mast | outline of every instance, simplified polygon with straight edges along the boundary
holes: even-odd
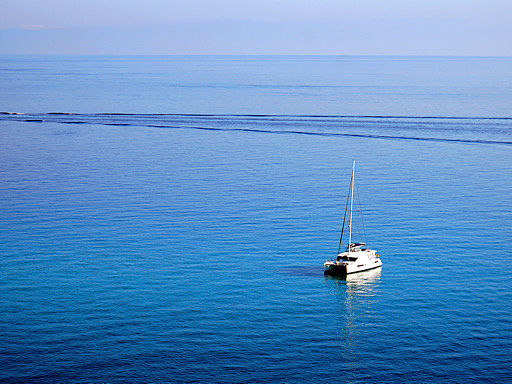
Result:
[[[349,236],[348,253],[350,253],[351,249],[351,239],[352,225],[352,221],[353,201],[353,196],[354,182],[355,164],[355,160],[353,160],[352,174],[351,181],[351,191],[350,212],[349,231]]]

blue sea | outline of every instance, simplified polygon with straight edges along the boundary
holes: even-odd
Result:
[[[512,58],[458,57],[230,56],[106,57],[95,56],[0,56],[0,383],[512,383]],[[365,241],[382,256],[383,268],[339,279],[323,277],[323,262],[336,254],[354,158],[356,162],[356,205],[353,240]]]

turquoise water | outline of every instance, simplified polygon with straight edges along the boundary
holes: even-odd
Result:
[[[510,117],[511,59],[375,58],[264,58],[202,57],[182,58],[1,57],[2,110],[23,115],[0,114],[0,381],[7,382],[125,383],[170,382],[239,383],[324,382],[369,383],[435,382],[440,383],[512,382],[512,268],[510,264],[512,235],[512,145],[512,121]],[[342,279],[323,278],[322,263],[335,254],[353,159],[357,161],[356,173],[368,244],[382,256],[383,269]],[[356,239],[365,237],[356,221]]]

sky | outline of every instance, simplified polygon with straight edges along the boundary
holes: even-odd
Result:
[[[256,0],[56,0],[0,0],[0,54],[116,54],[139,55],[166,54],[306,54],[349,55],[393,55],[512,56],[512,0]]]

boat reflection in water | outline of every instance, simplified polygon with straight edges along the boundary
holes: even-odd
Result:
[[[380,293],[381,268],[371,270],[352,274],[341,277],[325,276],[326,283],[334,288],[339,314],[336,323],[336,330],[341,342],[341,355],[348,364],[347,370],[351,363],[355,363],[352,359],[357,357],[365,348],[365,344],[372,340],[374,333],[378,333],[379,321],[378,304]]]
[[[371,296],[377,293],[378,287],[379,286],[382,268],[377,268],[372,270],[339,276],[332,276],[326,275],[325,280],[330,280],[336,283],[339,288],[349,294],[354,294],[366,296]]]

